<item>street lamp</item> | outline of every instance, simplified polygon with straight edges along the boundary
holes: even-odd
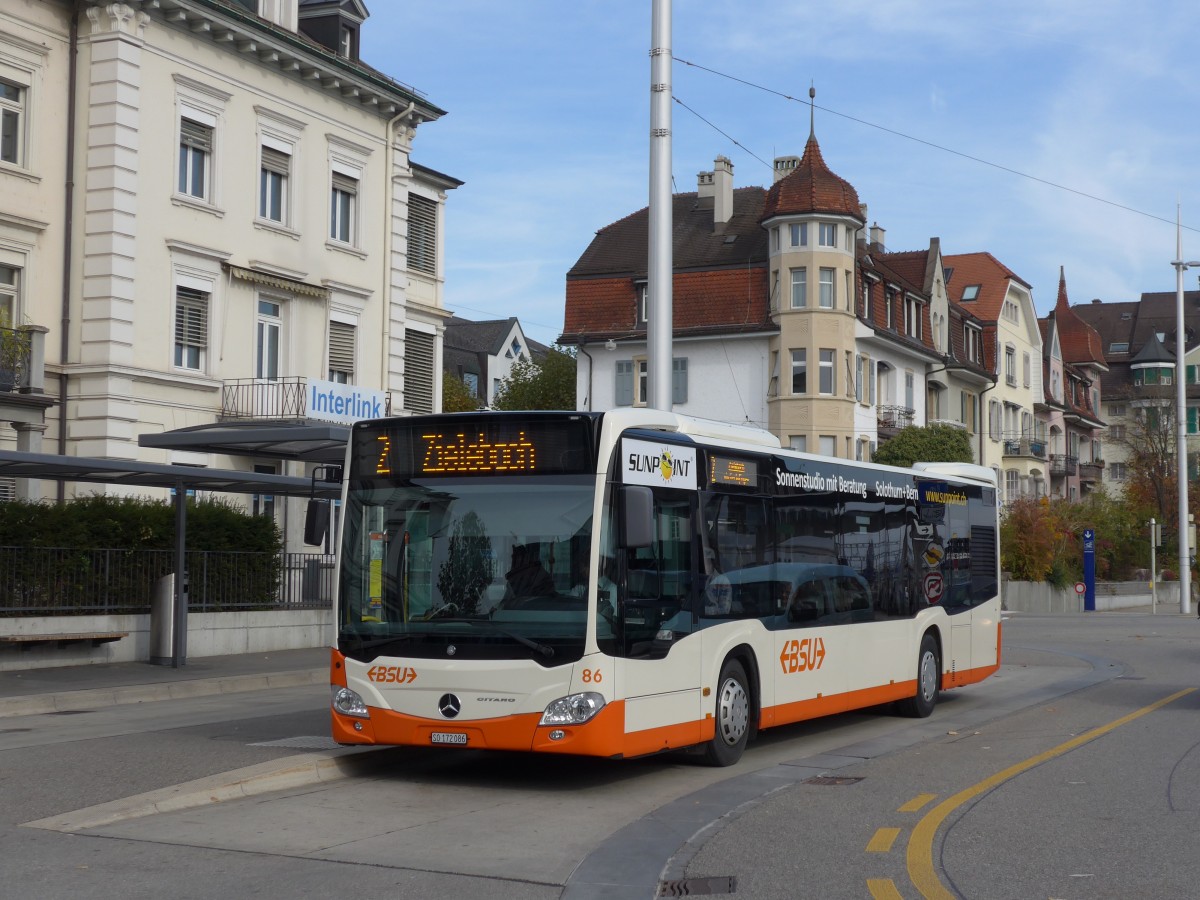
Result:
[[[1177,203],[1177,241],[1176,258],[1171,263],[1176,271],[1176,402],[1179,557],[1180,610],[1183,615],[1191,614],[1190,595],[1191,564],[1188,527],[1187,416],[1186,391],[1184,287],[1184,273],[1187,268],[1200,267],[1199,261],[1183,261],[1181,219],[1180,207]]]

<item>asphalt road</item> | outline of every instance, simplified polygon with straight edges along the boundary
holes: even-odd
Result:
[[[1200,892],[1200,624],[1193,618],[1108,613],[1053,617],[1018,615],[1005,621],[1003,668],[987,682],[947,694],[930,720],[908,720],[872,710],[769,731],[730,769],[707,769],[685,753],[623,762],[460,751],[331,751],[327,737],[327,687],[316,685],[0,720],[0,896],[31,898],[225,897],[486,898],[650,898],[660,889],[752,898],[1191,898]]]

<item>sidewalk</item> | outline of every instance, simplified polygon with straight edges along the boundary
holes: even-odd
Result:
[[[94,709],[117,705],[309,684],[328,683],[329,648],[317,648],[197,658],[178,668],[133,662],[0,672],[0,717],[41,714],[71,710]]]

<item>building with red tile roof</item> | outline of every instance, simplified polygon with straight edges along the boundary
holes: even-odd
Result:
[[[1043,443],[1032,440],[1038,436],[1035,406],[1043,397],[1042,338],[1030,285],[987,251],[945,256],[944,261],[948,297],[982,324],[983,363],[994,381],[979,396],[978,459],[1000,473],[1005,500],[1016,496],[1046,494],[1049,484],[1046,460],[1036,452]]]
[[[1043,339],[1043,397],[1035,406],[1036,418],[1033,450],[1040,448],[1045,459],[1049,494],[1054,497],[1078,499],[1101,484],[1104,463],[1101,451],[1101,437],[1105,426],[1101,417],[1100,374],[1107,371],[1099,334],[1070,308],[1064,272],[1061,267],[1058,294],[1055,310],[1039,321]]]
[[[1176,292],[1144,292],[1137,301],[1105,302],[1098,300],[1069,307],[1072,313],[1095,330],[1107,367],[1100,375],[1105,419],[1109,425],[1105,446],[1104,480],[1111,490],[1121,491],[1127,474],[1127,464],[1135,449],[1158,442],[1169,455],[1175,452],[1173,439],[1163,443],[1148,436],[1148,431],[1174,431],[1178,367],[1176,357],[1178,316]],[[1200,299],[1200,291],[1184,291],[1184,319],[1186,426],[1190,478],[1197,478],[1197,450],[1200,443]]]
[[[1018,302],[1019,323],[1033,323],[1019,344],[1031,360],[1040,354],[1040,342],[1028,284],[986,253],[943,258],[937,237],[922,251],[889,252],[880,226],[867,227],[867,211],[853,185],[830,170],[811,131],[802,155],[777,158],[771,187],[733,187],[733,164],[719,156],[712,171],[699,173],[696,190],[673,196],[673,407],[681,412],[767,427],[786,445],[830,456],[870,459],[877,444],[911,424],[946,423],[969,431],[977,461],[1000,469],[1001,435],[988,435],[981,410],[1005,355],[996,348],[998,334],[1030,326],[1001,324],[1007,304]],[[565,325],[558,342],[579,348],[578,405],[585,410],[644,404],[648,395],[647,327],[648,209],[642,209],[601,228],[567,275]],[[1019,408],[1033,413],[1032,386],[1027,378]],[[962,298],[963,286],[978,285],[978,296]]]

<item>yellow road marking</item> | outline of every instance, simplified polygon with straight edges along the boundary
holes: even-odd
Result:
[[[1042,763],[1064,754],[1164,706],[1196,690],[1196,688],[1187,688],[1100,727],[1084,733],[1043,753],[1016,764],[948,798],[923,817],[915,827],[907,849],[907,865],[910,878],[922,895],[929,900],[956,900],[942,884],[933,866],[932,848],[937,829],[952,811],[977,796]]]
[[[926,793],[917,795],[917,796],[903,805],[897,810],[900,812],[914,812],[918,811],[931,801],[936,798],[936,794],[930,794]]]
[[[891,879],[867,879],[867,886],[873,900],[903,900],[902,896]]]
[[[872,852],[883,853],[890,852],[894,843],[900,832],[900,828],[879,828],[866,847],[866,852]]]

